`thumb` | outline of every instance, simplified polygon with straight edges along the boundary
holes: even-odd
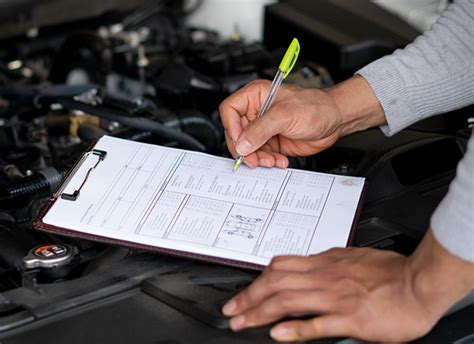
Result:
[[[257,150],[266,143],[269,139],[278,134],[282,133],[285,127],[285,123],[284,116],[279,115],[274,111],[268,111],[266,114],[249,123],[245,128],[239,137],[236,143],[236,150],[239,155],[245,156]]]

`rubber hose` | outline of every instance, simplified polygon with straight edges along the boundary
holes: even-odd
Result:
[[[151,138],[153,135],[151,132],[147,131],[141,131],[133,129],[128,129],[130,130],[122,131],[112,136],[124,139],[137,142],[141,142]]]
[[[201,142],[203,142],[207,150],[211,150],[216,148],[220,141],[220,134],[209,118],[193,115],[186,115],[179,118],[176,125],[181,128],[186,133],[196,138]],[[149,140],[153,135],[151,132],[132,129],[127,129],[129,130],[122,131],[112,136],[133,141],[143,142]],[[167,125],[172,126],[172,122],[166,122]]]
[[[183,131],[197,138],[200,142],[204,142],[205,145],[208,150],[216,148],[219,143],[220,139],[220,133],[212,122],[209,118],[203,116],[189,115],[185,115],[179,117],[180,124]]]
[[[168,127],[162,124],[147,118],[139,117],[131,117],[117,110],[110,110],[102,108],[98,108],[94,106],[72,100],[62,98],[57,101],[67,108],[82,111],[108,120],[117,122],[128,127],[151,132],[167,139],[175,141],[187,148],[200,151],[205,151],[205,146],[190,135]]]
[[[64,169],[57,170],[53,168],[49,168],[24,178],[11,183],[5,186],[0,189],[0,209],[12,209],[26,205],[33,199],[37,199],[51,195],[66,174],[66,170]]]

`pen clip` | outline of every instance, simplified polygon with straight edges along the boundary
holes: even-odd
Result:
[[[295,38],[294,37],[286,52],[279,66],[279,70],[283,72],[284,73],[283,78],[284,79],[286,78],[293,68],[297,60],[298,56],[300,52],[300,46],[299,41]]]

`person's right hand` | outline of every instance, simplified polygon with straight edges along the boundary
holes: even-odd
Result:
[[[282,85],[271,107],[262,117],[256,118],[259,110],[270,88],[270,82],[261,80],[253,82],[224,100],[220,107],[220,113],[225,131],[227,145],[234,159],[239,155],[245,156],[245,163],[250,167],[263,166],[284,168],[288,166],[288,156],[308,156],[319,152],[331,146],[342,136],[352,131],[359,130],[353,122],[361,122],[350,117],[351,111],[347,111],[340,106],[356,106],[362,101],[373,104],[375,99],[375,105],[379,108],[378,102],[368,85],[362,77],[357,76],[340,85],[329,90],[305,89],[296,86]],[[359,99],[348,99],[352,95],[359,97]],[[362,125],[363,129],[373,124]]]
[[[225,131],[227,145],[235,159],[238,155],[244,155],[246,164],[251,167],[261,166],[268,167],[275,166],[285,168],[288,164],[287,156],[308,156],[320,151],[334,144],[339,137],[338,126],[340,119],[340,113],[333,99],[324,91],[313,89],[305,89],[295,86],[282,85],[270,109],[261,118],[256,117],[270,89],[270,82],[261,80],[251,83],[228,98],[220,105],[220,112]]]

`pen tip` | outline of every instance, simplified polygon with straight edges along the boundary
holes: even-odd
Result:
[[[243,159],[239,157],[234,163],[233,168],[233,170],[235,173],[241,164]]]

